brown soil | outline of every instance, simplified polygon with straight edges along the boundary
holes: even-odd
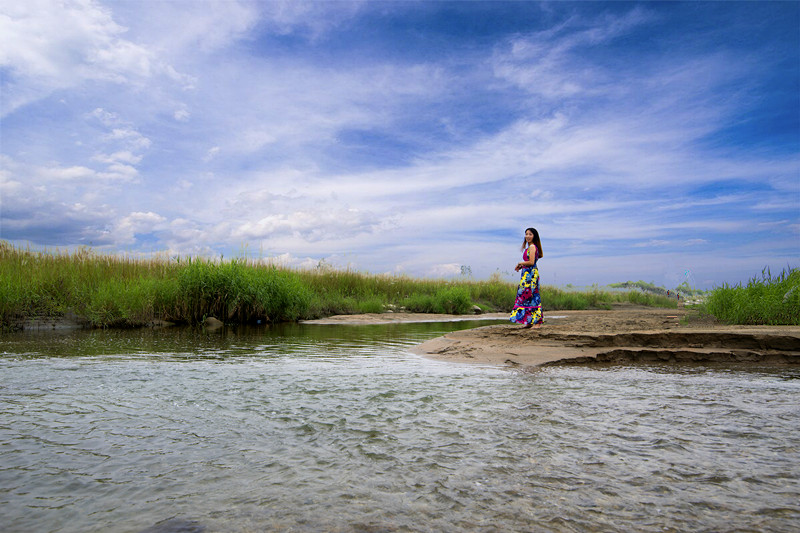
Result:
[[[627,305],[620,305],[609,311],[552,311],[549,315],[564,317],[545,319],[545,325],[539,329],[525,329],[516,325],[495,325],[450,333],[417,346],[414,352],[437,359],[497,365],[530,366],[577,363],[582,364],[630,361],[679,362],[709,361],[714,362],[750,362],[788,364],[800,364],[800,326],[730,326],[718,324],[712,317],[693,316],[682,309],[659,309]]]

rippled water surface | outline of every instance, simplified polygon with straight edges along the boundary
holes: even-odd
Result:
[[[209,334],[196,330],[19,334],[0,336],[0,513],[3,531],[143,531],[160,523],[160,530],[256,531],[798,531],[800,523],[800,371],[791,368],[634,366],[592,368],[556,367],[530,372],[430,361],[411,354],[408,347],[448,331],[476,323],[373,326],[296,325],[278,328],[242,329]]]

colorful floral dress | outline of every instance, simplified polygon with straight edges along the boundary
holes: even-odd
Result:
[[[543,316],[539,291],[539,272],[536,263],[538,260],[538,254],[534,245],[527,248],[523,254],[523,261],[530,261],[531,250],[537,255],[533,266],[528,266],[522,269],[515,302],[510,321],[523,325],[539,324],[543,324]]]

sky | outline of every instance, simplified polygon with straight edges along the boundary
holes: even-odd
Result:
[[[538,228],[544,254],[539,266],[543,285],[579,286],[641,280],[671,288],[685,282],[698,289],[745,282],[769,267],[773,274],[800,265],[800,2],[463,2],[163,0],[0,0],[0,239],[37,250],[68,250],[85,245],[100,253],[151,256],[247,257],[302,269],[326,265],[376,274],[514,279],[525,227]]]

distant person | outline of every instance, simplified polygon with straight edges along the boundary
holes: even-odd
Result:
[[[543,323],[543,316],[539,291],[539,273],[536,261],[543,256],[539,234],[535,228],[527,228],[521,250],[523,250],[523,261],[516,264],[515,271],[522,271],[515,302],[510,321],[515,323],[522,324],[524,328],[541,327]]]

